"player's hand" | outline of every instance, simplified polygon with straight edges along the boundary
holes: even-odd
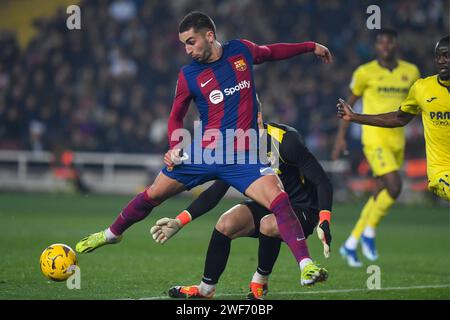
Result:
[[[352,121],[353,118],[355,114],[351,106],[346,102],[342,99],[340,98],[338,99],[337,108],[337,113],[338,117],[344,120],[348,121]]]
[[[157,221],[155,226],[154,226],[149,230],[154,240],[158,243],[163,244],[177,233],[182,227],[182,223],[177,219],[166,218],[162,218]]]
[[[318,236],[319,240],[322,242],[323,246],[323,253],[325,257],[325,258],[329,258],[331,249],[330,251],[331,242],[332,238],[330,230],[330,217],[331,213],[325,214],[321,210],[320,214],[320,218],[319,223],[316,229]]]
[[[173,166],[181,163],[181,158],[180,153],[181,149],[171,149],[165,153],[164,159],[164,163],[169,167],[169,166]]]
[[[345,138],[339,137],[336,140],[335,144],[332,151],[331,158],[334,161],[338,159],[340,157],[341,153],[346,156],[349,154],[347,143]]]
[[[315,47],[314,54],[320,58],[325,64],[329,64],[332,63],[333,59],[331,53],[328,48],[318,43],[315,43]]]

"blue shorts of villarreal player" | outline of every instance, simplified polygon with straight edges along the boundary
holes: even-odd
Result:
[[[268,166],[258,161],[249,161],[249,151],[236,152],[234,155],[234,161],[226,161],[224,156],[221,161],[212,161],[204,154],[209,151],[201,148],[194,148],[192,144],[191,147],[184,151],[189,159],[176,166],[170,171],[166,168],[162,169],[162,173],[171,178],[176,180],[184,185],[189,190],[208,181],[219,179],[229,184],[239,191],[244,195],[246,190],[253,182],[266,175],[275,174],[275,172]],[[211,157],[215,156],[214,151],[211,151]]]

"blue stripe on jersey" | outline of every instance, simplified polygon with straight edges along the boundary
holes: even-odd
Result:
[[[221,121],[222,134],[225,134],[225,128],[229,129],[236,128],[238,113],[238,107],[240,99],[240,96],[238,92],[229,97],[226,97],[224,91],[227,88],[234,87],[237,82],[236,76],[230,63],[221,63],[223,64],[213,67],[213,71],[215,76],[220,82],[220,88],[224,95],[224,115]],[[226,61],[230,56],[225,56]]]

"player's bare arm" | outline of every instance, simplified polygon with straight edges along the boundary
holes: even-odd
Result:
[[[348,147],[346,139],[346,135],[348,128],[350,124],[348,121],[343,120],[339,122],[339,127],[335,143],[332,151],[332,155],[331,156],[332,160],[337,160],[340,156],[342,154],[346,156],[349,154],[348,149]],[[350,106],[353,106],[360,97],[353,94],[351,94],[348,102]]]
[[[361,124],[389,128],[400,127],[404,126],[410,122],[415,116],[415,115],[398,110],[399,111],[375,115],[367,115],[363,114],[355,113],[350,105],[342,99],[339,99],[337,106],[338,117],[346,121],[349,121]]]

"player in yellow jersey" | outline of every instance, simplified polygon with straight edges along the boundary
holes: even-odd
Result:
[[[375,245],[375,232],[376,228],[400,194],[402,182],[399,170],[403,164],[405,140],[403,128],[382,128],[367,126],[362,126],[362,137],[363,151],[372,170],[376,183],[376,189],[365,205],[357,222],[345,244],[341,247],[340,252],[350,266],[356,267],[363,266],[356,253],[357,246],[360,239],[364,256],[374,262],[378,257]],[[363,114],[376,114],[395,111],[400,103],[406,98],[409,88],[420,76],[418,68],[412,64],[397,58],[398,45],[397,40],[397,33],[393,30],[384,29],[377,34],[375,45],[377,57],[376,59],[360,66],[354,72],[350,86],[351,92],[349,102],[352,106],[361,96],[363,104]],[[342,151],[347,152],[347,147],[345,137],[349,122],[341,121],[339,130],[332,156],[333,161],[337,159]]]
[[[417,80],[410,89],[408,96],[401,104],[397,111],[375,115],[356,114],[344,100],[340,99],[337,105],[339,117],[345,120],[367,125],[389,128],[406,126],[416,115],[421,113],[423,123],[426,146],[428,188],[437,195],[443,199],[450,202],[450,75],[449,71],[450,57],[449,49],[450,45],[450,36],[448,35],[438,41],[435,48],[435,61],[438,71],[437,75]]]

